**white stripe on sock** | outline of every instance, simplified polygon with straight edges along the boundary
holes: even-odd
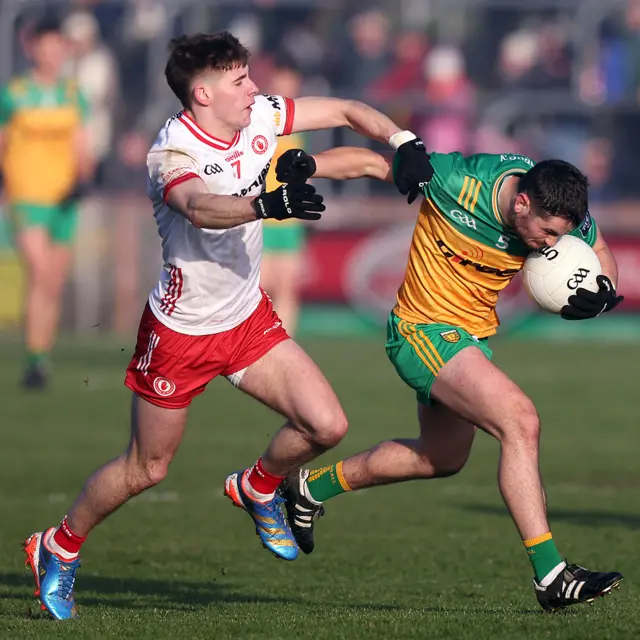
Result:
[[[540,581],[540,586],[546,587],[550,585],[555,579],[564,569],[566,566],[566,562],[563,561],[557,565]]]
[[[71,561],[76,559],[80,553],[71,553],[67,551],[55,542],[54,535],[56,529],[52,529],[48,537],[43,541],[47,549],[62,558],[62,559]]]

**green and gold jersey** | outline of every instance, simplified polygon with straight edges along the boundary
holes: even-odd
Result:
[[[56,203],[70,191],[77,175],[76,135],[87,115],[87,103],[73,80],[62,80],[51,86],[44,86],[35,82],[28,74],[13,79],[0,90],[0,128],[4,129],[4,145],[2,165],[6,195],[9,202],[24,202],[32,204],[51,205]]]
[[[411,323],[440,323],[459,326],[478,338],[494,334],[499,323],[495,308],[499,294],[521,268],[530,249],[504,221],[498,208],[498,194],[505,177],[525,174],[536,163],[526,156],[509,154],[478,154],[467,157],[457,153],[430,155],[435,174],[427,187],[414,232],[404,280],[398,292],[394,314]],[[571,232],[593,246],[597,233],[595,222],[588,214],[582,224]]]

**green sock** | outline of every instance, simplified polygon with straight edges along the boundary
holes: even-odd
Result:
[[[30,368],[42,366],[46,366],[48,362],[48,354],[44,352],[33,352],[29,351],[27,354],[27,367]]]
[[[343,464],[341,460],[337,464],[310,471],[307,483],[307,488],[312,499],[318,502],[322,502],[330,498],[351,490],[351,489],[344,477],[342,468]]]
[[[536,538],[523,541],[535,573],[535,579],[539,582],[557,566],[564,561],[557,549],[550,532]]]

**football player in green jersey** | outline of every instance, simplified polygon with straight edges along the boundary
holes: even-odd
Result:
[[[312,552],[314,521],[323,511],[322,502],[346,491],[416,479],[450,476],[460,471],[467,461],[478,427],[500,441],[499,486],[533,566],[535,592],[540,605],[549,612],[608,593],[623,580],[619,572],[596,572],[566,563],[557,549],[547,520],[545,496],[538,464],[540,423],[534,404],[514,382],[492,363],[488,339],[500,324],[495,309],[499,293],[520,269],[529,251],[554,245],[562,234],[574,234],[592,245],[603,267],[598,294],[579,288],[561,314],[567,319],[589,318],[611,309],[623,299],[616,294],[617,264],[588,210],[587,179],[575,166],[557,159],[537,163],[522,155],[477,154],[466,158],[458,153],[430,155],[434,175],[424,187],[424,196],[412,240],[406,273],[388,322],[386,351],[400,377],[416,391],[420,431],[417,438],[389,440],[336,464],[290,476],[284,491],[291,528],[302,551]],[[281,180],[317,177],[344,179],[367,176],[393,181],[394,167],[383,157],[366,149],[340,148],[311,157],[298,150],[286,152],[276,169]]]

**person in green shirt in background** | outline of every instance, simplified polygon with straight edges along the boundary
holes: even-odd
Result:
[[[304,249],[305,231],[302,221],[291,218],[284,221],[265,220],[263,227],[263,256],[261,266],[261,285],[273,300],[274,307],[285,329],[290,336],[294,337],[297,329],[300,303],[299,296],[302,254]],[[270,73],[266,89],[269,94],[286,96],[293,99],[299,96],[302,82],[302,77],[297,69],[282,59]],[[275,168],[278,158],[289,149],[304,148],[304,137],[299,133],[280,137],[266,180],[266,191],[275,190],[280,184],[275,177]]]
[[[87,105],[74,80],[65,77],[63,72],[69,51],[58,21],[47,16],[34,26],[26,42],[32,66],[25,74],[13,77],[0,91],[0,157],[4,186],[4,208],[8,215],[16,250],[26,273],[26,286],[24,306],[24,336],[27,353],[26,371],[22,380],[23,386],[30,389],[44,389],[48,380],[48,358],[55,341],[60,314],[62,296],[71,260],[71,247],[77,224],[77,201],[81,193],[81,186],[89,180],[93,172],[93,163],[84,126],[87,118]]]

